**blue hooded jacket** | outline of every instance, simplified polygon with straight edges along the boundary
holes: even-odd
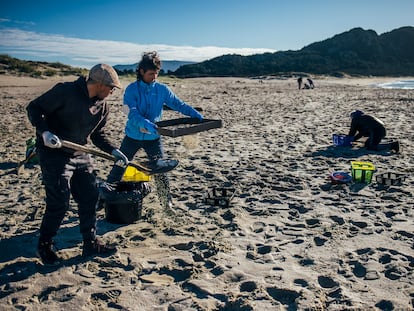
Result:
[[[127,86],[124,95],[124,104],[129,107],[128,119],[126,124],[125,131],[126,135],[131,138],[137,140],[154,140],[159,138],[159,133],[145,133],[141,131],[145,127],[145,123],[149,121],[153,123],[160,121],[162,116],[164,103],[170,108],[183,114],[191,117],[195,117],[199,114],[196,110],[176,96],[167,85],[155,81],[149,84],[141,80],[137,80]]]

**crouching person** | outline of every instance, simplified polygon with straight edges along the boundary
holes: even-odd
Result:
[[[377,151],[382,150],[392,150],[398,153],[400,148],[398,140],[393,142],[384,144],[380,144],[381,140],[385,138],[386,134],[386,130],[383,122],[374,116],[368,115],[358,109],[350,114],[351,122],[350,130],[348,135],[355,141],[363,137],[368,137],[365,142],[365,146],[367,150],[373,150]]]
[[[40,235],[37,249],[37,253],[44,264],[56,264],[61,261],[54,249],[53,241],[69,207],[71,193],[78,206],[80,229],[83,240],[82,256],[107,255],[116,253],[116,248],[102,243],[96,236],[96,205],[98,198],[98,191],[90,155],[82,152],[76,152],[62,147],[61,140],[67,140],[84,146],[89,139],[100,149],[115,156],[119,160],[123,161],[127,164],[128,160],[105,136],[104,128],[108,115],[109,109],[108,104],[105,100],[116,88],[121,89],[122,87],[116,72],[112,67],[106,64],[98,64],[91,68],[88,77],[80,77],[75,81],[71,82],[59,83],[42,95],[29,103],[27,107],[28,118],[36,129],[37,143],[36,147],[39,158],[46,195],[46,209],[40,227]]]

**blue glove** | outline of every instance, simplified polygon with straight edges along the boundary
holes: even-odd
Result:
[[[192,118],[196,118],[200,121],[204,120],[203,119],[203,116],[196,110],[194,110],[191,115]]]
[[[147,119],[145,119],[144,122],[144,127],[140,129],[141,131],[142,132],[150,134],[156,134],[158,133],[157,128],[158,128],[157,125]]]
[[[115,158],[115,164],[118,166],[125,167],[128,165],[129,161],[129,159],[118,149],[113,149],[111,153]]]

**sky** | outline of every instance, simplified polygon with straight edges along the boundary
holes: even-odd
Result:
[[[159,0],[155,1],[131,0],[110,1],[106,0],[72,0],[68,1],[52,0],[23,1],[19,0],[2,0],[0,6],[0,53],[26,60],[57,62],[88,69],[95,64],[103,62],[112,65],[137,63],[145,51],[158,50],[162,60],[194,61],[198,62],[227,54],[249,55],[275,51],[298,50],[312,43],[324,40],[356,27],[373,30],[380,34],[405,26],[414,26],[414,0],[298,0],[294,1],[280,0]]]

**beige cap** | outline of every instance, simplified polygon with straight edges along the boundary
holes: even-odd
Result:
[[[113,67],[109,65],[105,64],[98,64],[96,65],[90,69],[89,74],[89,79],[93,80],[93,81],[101,83],[108,86],[116,87],[120,89],[122,88],[122,86],[120,82],[117,74]]]

